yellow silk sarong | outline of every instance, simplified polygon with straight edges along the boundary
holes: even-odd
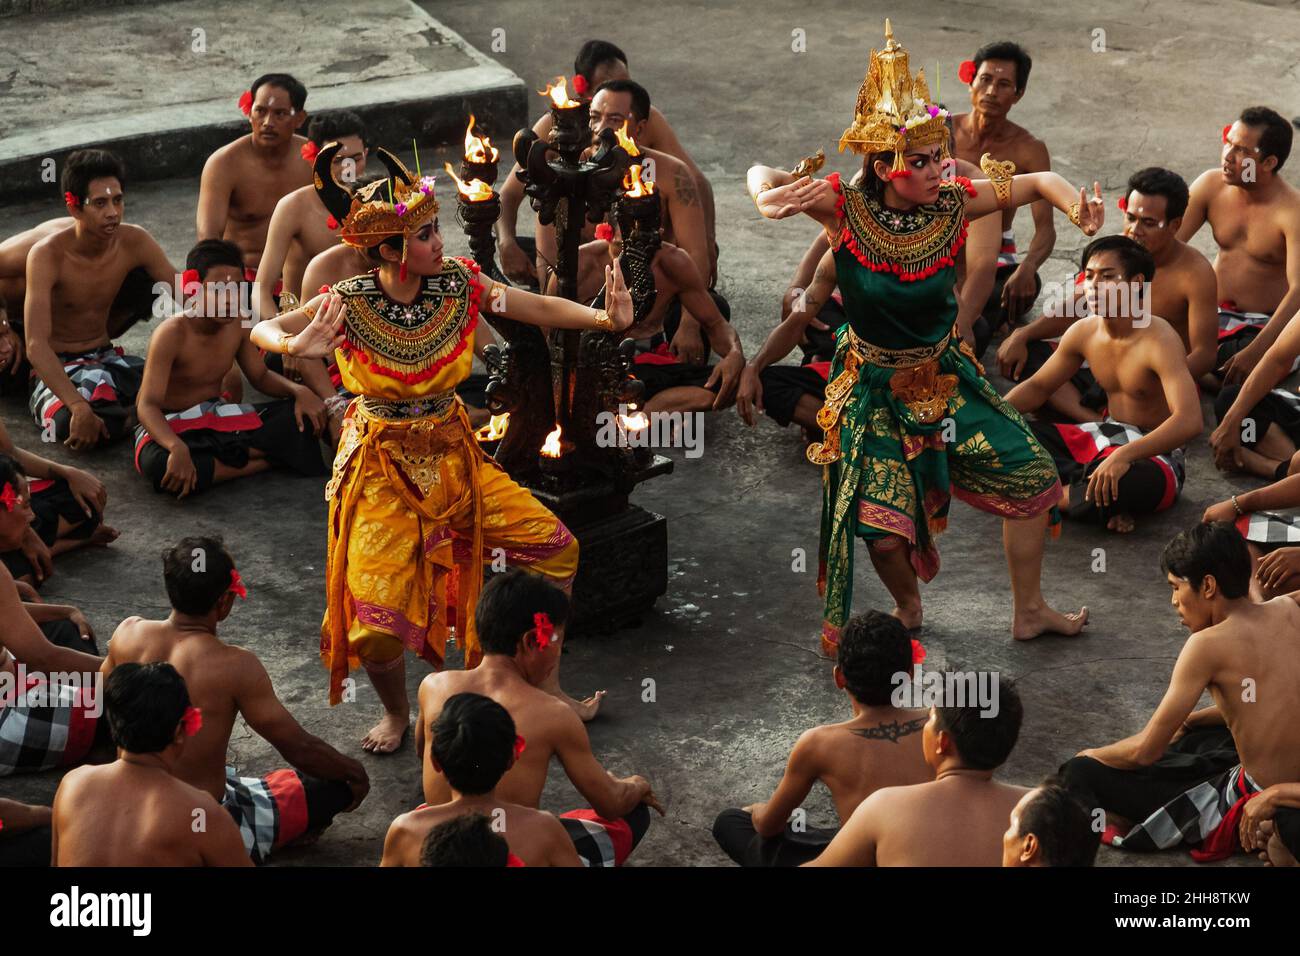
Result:
[[[496,555],[567,585],[577,570],[578,542],[561,522],[481,452],[455,388],[471,371],[478,290],[475,263],[447,258],[441,275],[426,278],[421,297],[409,306],[387,299],[373,276],[355,277],[334,287],[347,300],[346,345],[338,351],[338,366],[345,387],[359,396],[348,409],[326,496],[329,507],[329,548],[327,562],[327,607],[321,633],[321,656],[330,671],[330,703],[339,703],[348,670],[362,663],[375,672],[398,666],[407,648],[441,668],[449,627],[454,625],[468,667],[481,659],[473,619],[485,563]]]

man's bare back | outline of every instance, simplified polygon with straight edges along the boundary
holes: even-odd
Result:
[[[564,827],[553,814],[505,801],[494,794],[481,797],[463,797],[453,802],[437,806],[425,806],[401,815],[391,824],[384,846],[382,866],[416,867],[420,865],[421,850],[425,839],[433,828],[452,819],[471,813],[480,813],[491,818],[509,845],[510,850],[528,867],[581,866],[581,861]]]
[[[470,671],[446,671],[430,675],[421,683],[419,694],[421,760],[425,801],[431,805],[443,804],[452,798],[446,778],[435,770],[429,756],[433,724],[447,699],[459,693],[477,693],[495,700],[510,713],[518,733],[527,742],[524,752],[502,778],[495,792],[500,799],[528,807],[538,807],[545,783],[550,760],[562,735],[579,731],[586,736],[580,720],[569,706],[559,699],[529,684],[516,674],[481,665]]]
[[[238,829],[225,809],[209,794],[168,773],[162,766],[142,765],[121,759],[109,765],[74,769],[63,778],[54,802],[54,865],[63,867],[196,866],[252,866]],[[130,759],[146,761],[159,755],[132,755]],[[194,827],[198,818],[206,822],[202,830]]]
[[[1213,677],[1209,690],[1234,737],[1244,767],[1262,788],[1300,779],[1300,697],[1300,592],[1246,607],[1223,622],[1192,635],[1213,665]]]
[[[876,714],[864,714],[848,721],[816,727],[806,732],[795,747],[806,747],[807,759],[819,768],[818,777],[829,790],[841,821],[846,821],[866,798],[881,788],[925,782],[933,779],[933,771],[925,762],[921,749],[921,727],[927,719],[926,710],[899,710],[894,718],[882,721]]]
[[[205,791],[219,802],[225,793],[227,748],[235,719],[239,712],[238,700],[250,684],[266,678],[264,669],[252,652],[223,643],[215,634],[199,630],[180,630],[167,621],[156,621],[134,616],[123,621],[113,635],[103,670],[106,676],[116,666],[127,662],[147,663],[162,661],[172,664],[184,679],[193,705],[203,711],[202,729],[188,741],[173,770],[178,778]]]

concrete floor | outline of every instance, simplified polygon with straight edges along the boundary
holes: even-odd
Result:
[[[571,56],[589,35],[616,41],[713,183],[717,200],[721,282],[748,351],[755,351],[777,314],[780,295],[812,231],[811,225],[761,221],[743,191],[743,173],[752,162],[789,163],[820,146],[829,147],[828,169],[852,170],[852,160],[833,153],[886,13],[917,64],[940,64],[942,94],[957,109],[955,67],[982,42],[1005,37],[1023,41],[1037,61],[1026,97],[1012,117],[1045,138],[1063,176],[1101,181],[1110,208],[1126,176],[1141,164],[1164,163],[1190,179],[1217,159],[1219,127],[1260,97],[1259,77],[1268,76],[1265,100],[1290,116],[1300,101],[1300,80],[1283,40],[1300,32],[1297,10],[1249,3],[1096,2],[1085,15],[1026,2],[881,4],[813,4],[797,12],[771,0],[744,5],[662,2],[636,31],[567,7],[552,10],[542,31],[534,3],[445,0],[423,6],[479,49],[489,50],[494,27],[506,29],[501,62],[536,89],[557,72],[571,72]],[[632,859],[636,865],[718,865],[726,862],[707,832],[718,809],[767,798],[800,731],[848,712],[815,648],[821,606],[814,585],[821,476],[804,461],[797,436],[766,421],[752,431],[729,412],[709,419],[704,456],[692,460],[675,451],[676,472],[639,489],[635,501],[669,517],[670,591],[639,629],[571,644],[564,661],[565,684],[573,693],[610,690],[601,718],[589,728],[596,753],[611,771],[646,774],[668,808]],[[942,544],[944,572],[925,590],[927,665],[998,670],[1018,680],[1027,719],[1004,779],[1032,785],[1073,753],[1137,731],[1159,699],[1185,635],[1170,607],[1158,560],[1167,539],[1246,482],[1217,474],[1201,438],[1189,450],[1187,489],[1177,505],[1125,539],[1075,525],[1048,548],[1043,581],[1050,600],[1093,611],[1085,637],[1014,644],[1009,637],[1009,600],[996,520],[958,504]],[[270,474],[180,505],[152,493],[131,470],[129,449],[119,447],[87,459],[110,487],[110,519],[124,534],[110,551],[65,558],[45,593],[83,606],[103,636],[124,616],[165,612],[158,557],[162,547],[195,530],[224,533],[251,588],[223,635],[261,654],[283,699],[308,728],[351,754],[377,707],[364,680],[358,703],[329,710],[315,648],[322,603],[324,508],[318,483]],[[416,761],[409,746],[393,758],[364,757],[374,787],[362,809],[340,820],[315,847],[281,855],[281,864],[365,865],[375,862],[390,818],[419,800]],[[134,185],[128,217],[151,228],[177,263],[190,244],[197,179]],[[59,213],[48,200],[0,208],[0,236]],[[233,742],[233,756],[245,770],[270,770],[277,755],[245,730]],[[1058,216],[1059,243],[1043,279],[1064,279],[1083,238]],[[55,774],[0,782],[0,792],[23,799],[49,799]],[[863,555],[859,563],[855,609],[889,606]],[[1182,851],[1141,858],[1103,850],[1100,864],[1185,865]],[[543,803],[564,810],[580,799],[557,769]],[[8,403],[2,411],[20,442],[35,436],[22,403]],[[824,791],[809,800],[810,822],[831,822],[834,814]],[[1092,29],[1106,29],[1109,53],[1091,53]],[[807,30],[807,54],[789,52],[795,28]],[[657,702],[641,703],[642,679],[656,680]],[[808,553],[809,572],[792,572],[792,551]],[[1091,573],[1094,548],[1105,548],[1106,573]],[[126,337],[129,348],[143,350],[147,329]],[[408,673],[412,692],[426,669],[415,662]],[[1206,60],[1232,65],[1207,80]],[[465,248],[446,219],[452,252]],[[1027,213],[1018,221],[1022,245],[1029,239]]]

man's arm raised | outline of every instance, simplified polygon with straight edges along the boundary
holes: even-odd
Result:
[[[345,782],[353,790],[354,802],[346,810],[356,809],[369,790],[368,774],[359,762],[340,753],[327,743],[308,733],[279,701],[269,676],[261,662],[252,654],[241,649],[234,649],[237,655],[235,703],[249,727],[265,739],[297,770],[305,774],[327,780]]]

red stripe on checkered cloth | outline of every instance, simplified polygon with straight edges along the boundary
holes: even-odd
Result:
[[[209,402],[199,404],[181,412],[169,413],[165,417],[174,434],[180,435],[187,431],[204,429],[224,433],[251,431],[261,428],[263,424],[261,417],[251,406],[229,402],[215,403]],[[156,440],[142,425],[139,429],[134,453],[136,470],[140,471],[140,454],[147,444]],[[232,406],[240,408],[240,414],[218,415],[215,409]],[[190,409],[209,405],[208,411],[192,417],[183,417]]]
[[[75,690],[74,705],[64,708],[68,711],[67,737],[59,761],[59,766],[74,766],[81,763],[89,752],[93,744],[98,717],[90,716],[87,708],[84,689],[79,688]],[[47,682],[44,677],[28,674],[25,692]]]
[[[586,808],[566,812],[559,815],[564,818],[587,820],[603,828],[609,837],[614,850],[616,866],[621,866],[629,856],[633,848],[633,835],[630,825],[621,819],[613,821],[603,818],[592,809]]]
[[[656,365],[673,365],[678,364],[678,360],[672,354],[668,343],[660,343],[651,350],[638,353],[634,360],[635,364]]]
[[[1239,824],[1246,803],[1262,791],[1251,791],[1244,771],[1238,775],[1235,788],[1238,798],[1227,811],[1216,827],[1205,836],[1199,847],[1190,851],[1191,858],[1199,863],[1213,862],[1229,858],[1240,846]]]
[[[297,772],[284,768],[268,774],[262,778],[276,803],[278,818],[275,847],[281,847],[303,835],[307,831],[308,819],[308,810],[305,789]]]
[[[1054,425],[1075,461],[1086,466],[1095,459],[1108,457],[1128,441],[1119,442],[1113,441],[1118,435],[1109,435],[1104,432],[1095,433],[1076,425],[1059,423]],[[1172,505],[1178,494],[1178,480],[1169,460],[1165,455],[1150,456],[1160,467],[1165,479],[1165,489],[1156,511],[1163,511]],[[1099,450],[1096,438],[1101,437],[1111,442]],[[1103,422],[1097,425],[1102,428],[1113,423]],[[1125,427],[1114,423],[1112,427],[1119,428]]]
[[[54,479],[34,479],[29,481],[29,491],[33,496],[45,491],[54,486]]]

